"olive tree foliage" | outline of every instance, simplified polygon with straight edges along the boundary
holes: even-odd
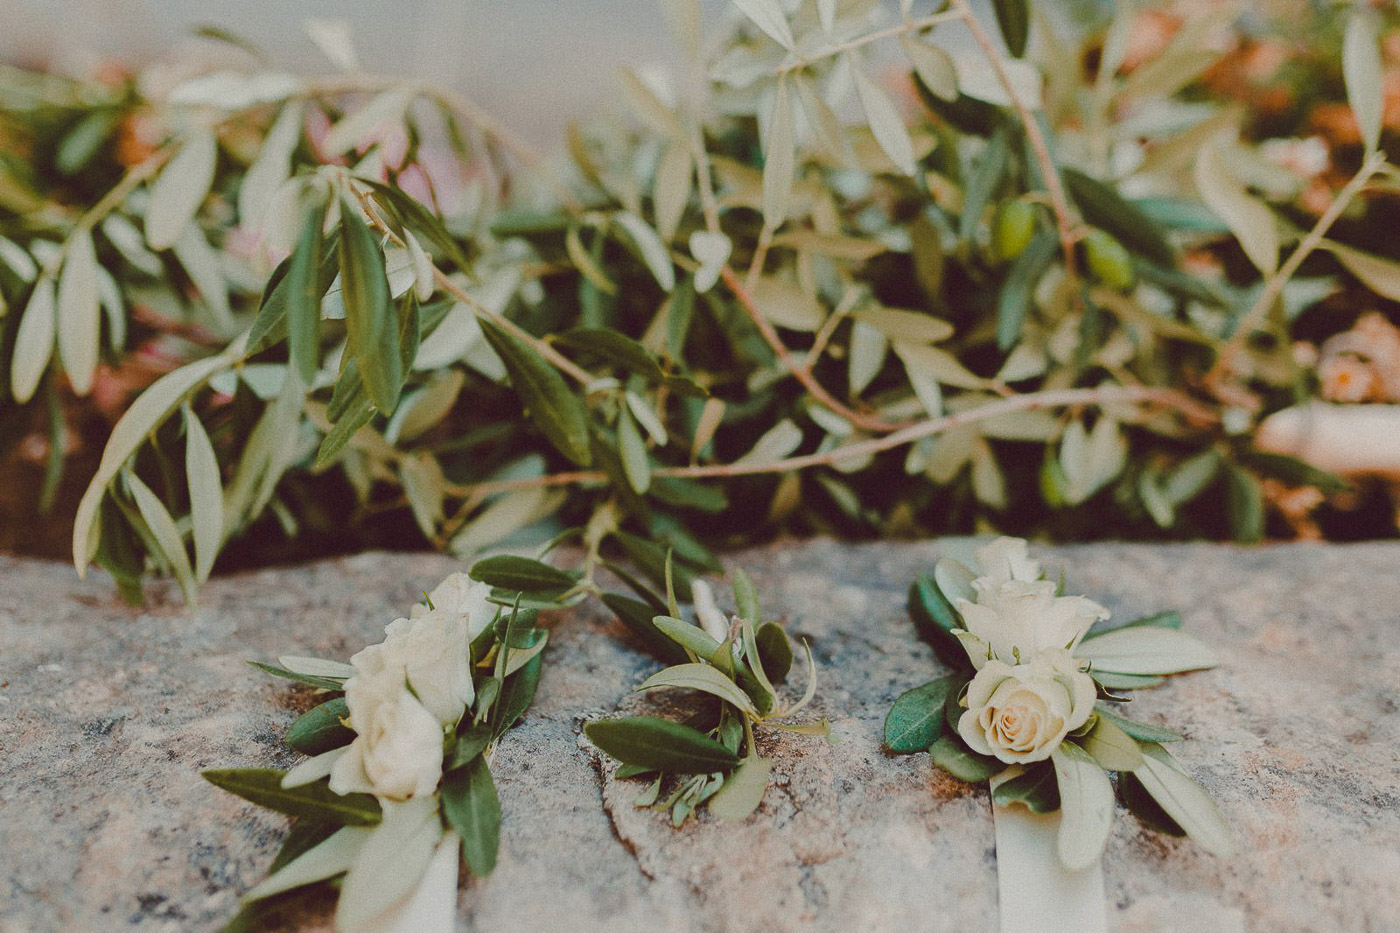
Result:
[[[996,0],[995,23],[979,21],[966,2],[881,4],[870,0],[735,0],[717,35],[702,35],[695,3],[671,0],[683,65],[667,77],[621,72],[625,116],[571,124],[566,158],[542,158],[468,98],[414,81],[365,74],[341,35],[318,36],[340,71],[314,80],[266,69],[198,75],[161,97],[74,104],[57,154],[79,175],[124,119],[157,126],[161,141],[91,202],[59,211],[33,205],[26,228],[0,239],[6,406],[50,404],[62,387],[86,395],[101,361],[122,359],[131,307],[153,307],[181,325],[183,364],[147,387],[116,424],[73,527],[74,563],[106,567],[130,594],[152,568],[171,572],[191,600],[225,544],[270,512],[293,535],[305,504],[285,492],[296,480],[338,470],[368,506],[409,511],[428,542],[464,557],[519,539],[580,538],[586,577],[618,555],[658,580],[671,554],[678,576],[716,566],[708,547],[785,529],[899,536],[988,527],[1085,535],[1085,521],[1139,534],[1261,535],[1260,474],[1327,483],[1304,465],[1251,450],[1249,432],[1258,417],[1295,400],[1307,377],[1285,352],[1290,318],[1346,278],[1395,298],[1400,267],[1328,240],[1329,227],[1358,191],[1392,172],[1379,153],[1380,73],[1375,23],[1359,8],[1346,34],[1348,89],[1368,146],[1359,174],[1311,230],[1296,229],[1234,109],[1181,95],[1214,58],[1201,39],[1238,15],[1231,4],[1188,24],[1153,62],[1121,67],[1136,6],[1069,37],[1025,0]],[[1249,265],[1228,274],[1182,264],[1184,253],[1241,251]],[[1340,263],[1329,278],[1297,278],[1303,259],[1327,251]]]

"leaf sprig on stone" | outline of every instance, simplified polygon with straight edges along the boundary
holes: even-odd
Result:
[[[770,778],[773,761],[761,755],[755,738],[756,726],[819,734],[827,732],[826,721],[802,724],[787,722],[809,704],[816,692],[817,674],[810,647],[803,642],[807,673],[803,695],[789,703],[777,687],[788,679],[794,656],[791,641],[780,623],[762,620],[756,588],[743,570],[735,570],[733,589],[737,612],[728,619],[718,610],[707,583],[694,581],[695,622],[684,619],[672,594],[662,611],[646,616],[645,605],[612,593],[607,603],[629,627],[644,634],[652,652],[674,663],[649,677],[637,689],[641,691],[686,690],[691,713],[683,723],[651,715],[598,720],[585,725],[586,735],[599,750],[621,763],[616,776],[648,781],[635,803],[668,812],[677,827],[703,807],[723,820],[744,820],[758,808]],[[647,602],[660,603],[660,597],[642,589]]]

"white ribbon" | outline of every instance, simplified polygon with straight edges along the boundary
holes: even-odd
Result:
[[[1057,851],[1057,836],[1060,819],[1059,813],[1035,814],[1023,806],[1004,807],[993,804],[1000,912],[1002,933],[1106,933],[1106,904],[1101,860],[1080,871],[1067,871],[1061,863]],[[999,775],[990,779],[993,789],[1005,778]]]

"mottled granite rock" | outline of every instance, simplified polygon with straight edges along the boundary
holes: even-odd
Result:
[[[737,555],[758,582],[767,607],[813,643],[823,679],[815,714],[831,717],[836,744],[796,735],[767,738],[776,780],[755,817],[738,826],[701,819],[677,833],[657,814],[630,806],[639,785],[615,779],[580,736],[581,721],[650,702],[627,694],[656,665],[615,638],[620,628],[594,606],[559,616],[537,705],[498,751],[494,766],[506,815],[500,864],[491,880],[463,884],[461,918],[470,930],[996,930],[995,856],[987,795],[932,770],[925,756],[890,757],[879,748],[882,717],[894,695],[940,672],[903,615],[903,588],[938,555],[938,543],[851,545],[816,540]],[[287,652],[347,657],[454,564],[441,556],[375,554],[214,580],[193,614],[168,589],[146,610],[127,609],[100,577],[80,584],[62,564],[0,560],[0,932],[214,929],[237,910],[237,894],[259,880],[282,836],[284,821],[203,783],[200,768],[288,763],[278,735],[310,698],[240,663]],[[1066,566],[1070,585],[1125,615],[1181,607],[1188,630],[1221,648],[1229,664],[1139,695],[1133,715],[1187,730],[1177,756],[1216,797],[1239,838],[1241,855],[1223,863],[1182,842],[1144,832],[1121,812],[1105,860],[1111,930],[1400,931],[1400,545],[1237,548],[1216,546],[1098,545],[1041,549],[1049,564]],[[295,918],[300,929],[328,929],[328,904]]]

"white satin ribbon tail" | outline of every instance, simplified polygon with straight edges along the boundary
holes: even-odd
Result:
[[[1105,892],[1101,860],[1080,871],[1069,871],[1061,864],[1057,852],[1058,813],[1036,814],[1021,806],[1004,807],[993,805],[1000,912],[1001,933],[1107,933]]]

